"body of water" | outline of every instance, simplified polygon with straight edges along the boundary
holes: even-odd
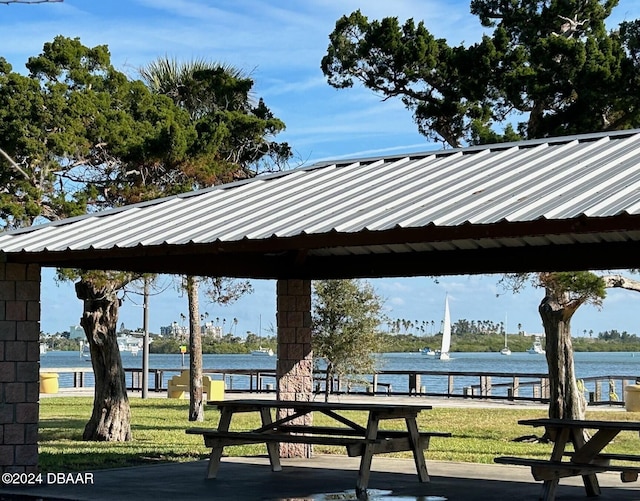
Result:
[[[452,353],[450,360],[443,361],[416,352],[414,353],[388,353],[379,355],[380,362],[379,366],[380,370],[398,371],[415,371],[484,372],[524,374],[547,373],[547,367],[544,355],[535,355],[517,352],[507,357],[498,353]],[[577,378],[617,376],[627,376],[631,379],[640,378],[640,354],[629,352],[606,352],[600,353],[580,352],[574,354],[574,359]],[[247,354],[204,354],[203,359],[203,368],[212,370],[235,369],[247,369],[276,370],[276,357],[258,356]],[[41,368],[60,368],[91,367],[90,361],[82,358],[77,352],[49,352],[41,357]],[[183,357],[179,354],[150,354],[148,366],[152,369],[175,369],[188,368],[188,356]],[[447,387],[447,378],[440,376],[422,375],[420,384],[425,386],[429,392],[444,393]],[[380,374],[379,382],[391,385],[395,391],[406,391],[408,383],[406,376]],[[124,368],[142,368],[142,356],[124,352],[122,356]],[[226,375],[227,388],[231,386],[235,389],[245,389],[249,387],[248,377]],[[463,386],[478,384],[478,378],[455,377],[455,391],[461,393]],[[60,374],[60,387],[73,387],[73,374]],[[86,376],[85,385],[93,386],[93,373]],[[176,373],[166,372],[164,376],[164,385],[166,388],[166,380]],[[270,384],[274,381],[266,378],[264,384]],[[622,391],[621,387],[615,391]]]

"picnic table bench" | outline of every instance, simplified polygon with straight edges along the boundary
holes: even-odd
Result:
[[[587,496],[593,497],[600,495],[601,491],[596,474],[607,471],[619,472],[622,482],[637,481],[640,465],[612,463],[610,461],[640,462],[640,456],[629,454],[617,454],[603,453],[602,450],[622,431],[640,432],[640,421],[610,421],[541,418],[520,420],[519,424],[537,427],[545,427],[555,444],[549,459],[541,459],[507,456],[495,457],[494,462],[502,464],[510,464],[530,467],[535,480],[543,480],[543,488],[539,499],[546,501],[553,501],[560,478],[582,476]],[[586,440],[584,430],[597,430]],[[573,445],[573,451],[565,449],[569,443]]]
[[[361,460],[355,489],[358,495],[366,492],[373,455],[387,452],[412,451],[419,481],[428,483],[429,479],[423,450],[428,449],[431,437],[447,437],[452,435],[447,432],[420,432],[415,419],[420,412],[431,409],[429,405],[418,405],[363,403],[310,402],[250,399],[252,400],[228,400],[207,402],[207,406],[212,406],[221,410],[217,429],[203,428],[192,428],[185,430],[189,434],[202,435],[206,446],[211,448],[207,474],[208,478],[216,478],[224,446],[265,442],[272,471],[281,471],[279,452],[279,443],[294,443],[318,445],[344,446],[349,457],[360,456]],[[231,431],[229,427],[234,413],[259,412],[262,426],[249,431]],[[343,426],[309,426],[290,423],[295,419],[317,411],[330,417]],[[378,428],[381,420],[401,419],[405,421],[406,430],[387,430]],[[342,415],[342,411],[359,411],[367,413],[367,425],[362,426]],[[275,421],[272,416],[272,410],[285,410],[291,413]]]

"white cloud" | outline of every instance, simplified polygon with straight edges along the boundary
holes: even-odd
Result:
[[[384,304],[397,307],[401,307],[406,305],[406,303],[405,299],[401,297],[396,296],[394,297],[390,297]],[[389,309],[390,312],[393,309]]]

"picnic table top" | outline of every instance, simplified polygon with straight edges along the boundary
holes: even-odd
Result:
[[[382,411],[397,411],[418,412],[432,409],[432,405],[421,404],[389,403],[367,402],[345,402],[303,401],[296,401],[265,399],[234,399],[230,400],[207,401],[207,405],[213,407],[243,410],[259,410],[263,408],[287,408],[300,410],[319,411],[331,410],[332,411],[365,411],[369,412]]]

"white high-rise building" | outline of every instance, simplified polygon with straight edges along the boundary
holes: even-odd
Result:
[[[165,326],[160,328],[160,332],[161,336],[166,337],[184,338],[188,337],[189,331],[188,326],[180,326],[177,322],[173,322],[170,326]]]
[[[70,334],[69,338],[72,339],[85,339],[85,333],[83,328],[79,325],[74,325],[76,326],[70,326],[69,330]]]

